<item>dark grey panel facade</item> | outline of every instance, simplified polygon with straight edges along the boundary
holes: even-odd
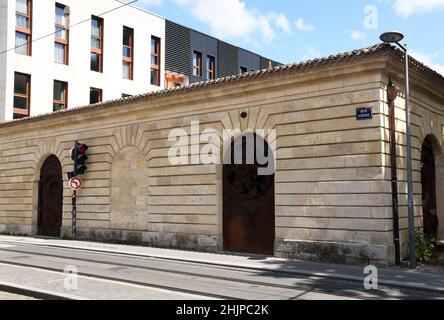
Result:
[[[215,38],[193,30],[170,21],[166,20],[166,28],[165,45],[166,49],[165,56],[165,66],[167,71],[175,72],[189,77],[190,83],[193,83],[207,80],[207,57],[211,56],[215,58],[216,67],[215,68],[216,78],[237,75],[240,73],[240,68],[243,67],[248,71],[263,69],[267,69],[269,64],[269,60],[249,51],[237,47],[219,40]],[[195,51],[202,53],[202,77],[197,77],[193,76],[193,52]],[[272,66],[281,65],[272,60]]]
[[[218,46],[218,58],[219,56],[218,73],[219,77],[225,77],[239,74],[239,61],[238,48],[225,42],[219,41]]]
[[[166,70],[186,75],[190,75],[192,71],[190,62],[191,40],[190,30],[187,28],[166,20],[165,50],[165,66]]]
[[[253,71],[261,69],[261,57],[258,55],[248,51],[239,48],[238,53],[238,57],[239,69],[242,67],[247,69],[249,71]]]
[[[190,82],[192,83],[206,80],[207,69],[207,65],[206,61],[208,56],[214,57],[216,61],[216,79],[218,76],[217,70],[218,60],[218,40],[214,38],[195,31],[194,30],[190,30],[191,47],[190,51],[190,55],[191,59],[190,62],[192,67],[193,60],[192,62],[193,52],[196,51],[202,53],[202,77],[198,77],[192,76],[190,78]]]

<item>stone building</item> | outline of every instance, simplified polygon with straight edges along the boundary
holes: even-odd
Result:
[[[67,173],[73,169],[69,151],[76,140],[89,145],[88,172],[82,177],[84,186],[78,193],[78,234],[81,239],[134,242],[155,246],[211,251],[240,251],[258,253],[272,253],[276,256],[351,263],[393,264],[395,257],[389,114],[387,87],[390,79],[401,89],[395,101],[395,113],[399,214],[402,258],[408,256],[407,235],[404,90],[403,85],[403,53],[385,44],[325,58],[177,88],[0,124],[0,233],[12,234],[71,237],[71,192],[67,184]],[[444,77],[412,59],[411,64],[412,119],[416,226],[421,227],[427,221],[426,231],[444,239],[443,176]],[[171,130],[180,128],[190,133],[190,123],[198,120],[201,129],[276,129],[275,141],[268,141],[269,145],[275,143],[276,172],[260,180],[249,167],[208,164],[172,164],[168,155],[175,142],[168,140]],[[363,107],[372,108],[374,114],[369,119],[357,121],[356,110]],[[439,226],[430,222],[435,211],[440,222]]]

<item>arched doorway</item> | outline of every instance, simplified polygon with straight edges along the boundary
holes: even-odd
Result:
[[[421,161],[422,190],[423,212],[423,217],[424,233],[431,238],[438,239],[438,225],[439,225],[437,209],[436,175],[436,164],[435,143],[437,143],[432,136],[427,136],[422,146]]]
[[[225,156],[223,170],[223,238],[225,251],[271,255],[273,254],[275,234],[275,175],[260,175],[257,170],[268,165],[259,165],[257,155],[256,142],[264,143],[265,154],[272,156],[272,152],[265,141],[257,135],[251,134],[250,141],[254,141],[254,161],[248,161],[255,164],[247,164],[248,155],[246,146],[247,136],[240,138],[232,143]],[[242,155],[242,164],[235,164],[234,158],[236,150]]]
[[[63,215],[63,191],[62,168],[60,162],[56,156],[52,155],[45,160],[40,172],[39,188],[38,207],[38,211],[37,234],[42,236],[55,237],[60,237]]]

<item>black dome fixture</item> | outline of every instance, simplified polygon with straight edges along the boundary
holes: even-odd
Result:
[[[380,39],[382,41],[386,43],[398,43],[404,39],[404,35],[400,32],[395,30],[391,30],[381,34]]]

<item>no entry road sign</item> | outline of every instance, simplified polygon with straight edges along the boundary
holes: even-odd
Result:
[[[75,177],[69,180],[69,186],[73,191],[77,191],[81,189],[82,185],[82,183],[80,179]]]

